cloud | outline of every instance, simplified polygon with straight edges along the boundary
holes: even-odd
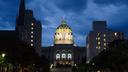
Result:
[[[115,28],[117,30],[119,30],[124,32],[128,31],[128,20],[127,22],[128,16],[127,17],[128,11],[128,7],[126,6],[122,6],[117,12],[112,15],[110,19],[111,23],[110,22],[111,26],[108,27]]]
[[[18,0],[12,0],[14,1],[8,0],[0,0],[0,30],[14,30],[15,28],[15,21],[18,9]]]
[[[42,31],[42,46],[49,46],[53,44],[54,40],[54,31],[56,30],[49,28],[51,29],[44,28]]]
[[[127,5],[128,4],[128,0],[94,0],[95,3],[103,5],[113,4],[118,5],[122,5],[126,4]]]
[[[0,10],[0,16],[9,17],[14,17],[15,16],[16,18],[16,13],[18,10],[18,4],[19,4],[18,0],[12,0],[14,1],[8,0],[1,0],[0,3],[0,8],[1,12]]]
[[[86,46],[86,35],[76,34],[74,37],[75,44],[78,46]]]
[[[70,11],[73,12],[82,12],[86,7],[87,0],[58,0],[54,1],[57,7],[62,10],[66,12]]]
[[[90,1],[88,4],[88,6],[84,13],[85,13],[85,14],[88,18],[89,19],[93,20],[91,21],[96,20],[106,20],[108,24],[108,27],[112,28],[116,28],[116,30],[121,29],[123,30],[123,26],[126,27],[128,27],[128,25],[126,25],[128,22],[126,19],[127,19],[128,10],[128,6],[124,4],[125,5],[121,5],[119,6],[112,4],[114,5],[109,4],[111,5],[102,6],[98,4],[93,1]],[[118,27],[120,28],[117,28]]]
[[[12,26],[14,25],[7,21],[5,22],[0,22],[0,29],[3,30],[14,30],[15,26]]]

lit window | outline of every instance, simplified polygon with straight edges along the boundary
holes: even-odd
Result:
[[[59,59],[60,59],[60,54],[56,54],[56,60]]]
[[[31,34],[33,34],[33,31],[31,31]]]
[[[92,65],[94,66],[95,64],[93,61]]]
[[[70,54],[68,54],[68,59],[72,59],[72,55]]]
[[[104,37],[106,37],[106,34],[104,34]]]
[[[100,45],[100,42],[98,42],[98,45]]]
[[[98,40],[100,40],[100,37],[98,37]]]
[[[103,49],[106,50],[106,48]]]
[[[32,23],[31,25],[33,26],[35,24]]]
[[[66,64],[68,64],[68,61],[66,61]]]
[[[104,42],[106,42],[106,39],[104,39]]]
[[[117,33],[115,31],[114,35],[117,36]]]
[[[102,48],[100,47],[99,45],[98,49]]]
[[[33,46],[33,44],[30,45]]]
[[[31,38],[33,38],[33,35],[31,35]]]
[[[100,33],[98,33],[98,36],[100,36]]]
[[[30,41],[33,42],[33,40]]]
[[[106,43],[104,43],[104,46],[106,46]]]
[[[62,59],[66,59],[66,54],[64,52],[62,55]]]
[[[100,49],[102,47],[98,46],[97,45],[96,49]]]
[[[35,28],[31,27],[32,30]]]
[[[96,39],[97,41],[97,36]]]

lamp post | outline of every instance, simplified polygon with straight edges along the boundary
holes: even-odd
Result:
[[[3,62],[4,64],[6,54],[4,53],[3,52],[0,56],[0,64],[1,66],[0,71],[3,71]]]
[[[2,64],[5,60],[5,58],[6,54],[4,53],[3,52],[0,56],[0,64]]]
[[[5,53],[2,53],[2,54],[3,59],[6,55]]]

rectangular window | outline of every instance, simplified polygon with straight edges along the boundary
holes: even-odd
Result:
[[[33,31],[31,31],[31,34],[33,34]]]
[[[104,34],[104,37],[106,37],[106,34]]]
[[[104,39],[104,42],[106,42],[106,39]]]
[[[35,28],[31,27],[32,30]]]
[[[33,46],[32,42],[31,45],[32,46]]]
[[[97,35],[100,36],[100,33],[98,31]]]
[[[106,43],[104,43],[104,46],[106,46]]]
[[[106,50],[106,48],[103,49]]]
[[[100,37],[98,37],[98,40],[100,40]]]
[[[98,45],[100,45],[100,42],[98,42]]]
[[[33,38],[33,35],[31,35],[31,38]]]
[[[33,42],[33,40],[30,41]]]

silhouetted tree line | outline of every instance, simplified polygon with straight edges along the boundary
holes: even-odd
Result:
[[[44,57],[46,56],[39,56],[36,52],[35,48],[28,45],[23,41],[16,39],[14,38],[16,37],[9,38],[11,37],[0,37],[0,53],[4,52],[5,54],[6,52],[6,63],[11,64],[16,67],[17,66],[25,67],[32,66],[39,70],[42,70],[44,72],[48,72],[49,70],[49,61]]]

